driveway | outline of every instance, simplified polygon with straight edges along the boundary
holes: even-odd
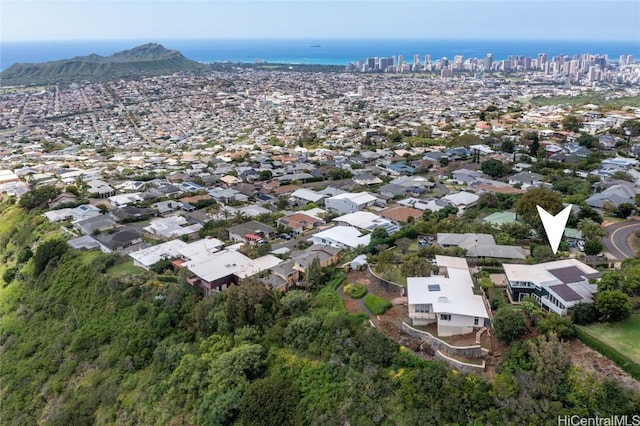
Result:
[[[604,228],[607,232],[607,235],[602,238],[602,242],[606,250],[617,260],[623,260],[626,258],[632,258],[636,256],[636,252],[631,245],[631,239],[635,232],[640,231],[640,222],[639,218],[635,217],[633,219],[622,222],[611,224]]]

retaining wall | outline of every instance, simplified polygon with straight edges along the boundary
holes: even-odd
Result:
[[[469,358],[483,358],[487,355],[489,351],[479,345],[465,346],[464,347],[451,345],[427,332],[416,329],[403,322],[402,327],[402,331],[413,337],[419,338],[423,340],[433,349],[436,354],[440,351],[444,354],[455,356],[461,356]],[[453,360],[451,360],[457,362],[459,361]]]
[[[435,351],[434,358],[443,360],[450,366],[463,373],[477,373],[483,371],[485,368],[485,361],[482,359],[482,363],[478,365],[465,363],[459,361],[448,357],[439,351]]]
[[[398,296],[404,296],[405,288],[400,285],[384,279],[375,274],[372,269],[370,265],[367,265],[368,277],[372,285],[377,288],[384,292],[389,292],[398,294]]]

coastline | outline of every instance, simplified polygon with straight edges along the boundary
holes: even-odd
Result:
[[[152,41],[163,44],[166,48],[179,50],[185,57],[198,62],[207,63],[229,62],[236,63],[254,63],[257,59],[269,63],[322,65],[347,65],[369,57],[386,57],[404,55],[405,60],[417,55],[422,59],[428,54],[434,59],[445,57],[452,59],[456,55],[481,58],[492,52],[496,61],[513,56],[536,56],[540,53],[546,53],[550,56],[592,54],[608,55],[610,60],[617,61],[619,55],[631,55],[640,59],[640,44],[633,41],[608,41],[602,42],[559,40],[527,40],[501,41],[497,40],[397,39],[332,39],[324,40],[302,39],[192,39],[168,40],[87,40],[65,41],[4,41],[0,43],[0,71],[16,63],[39,63],[54,60],[69,59],[94,53],[105,56]]]

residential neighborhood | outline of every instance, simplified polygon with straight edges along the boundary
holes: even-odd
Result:
[[[209,77],[180,75],[95,83],[87,82],[35,91],[3,92],[0,101],[0,197],[28,209],[42,208],[40,218],[63,236],[69,248],[86,254],[102,252],[130,275],[145,274],[189,286],[206,298],[254,281],[283,297],[293,290],[313,292],[330,276],[343,273],[344,280],[333,290],[350,313],[366,315],[372,326],[424,357],[437,357],[458,370],[493,374],[508,341],[529,336],[562,333],[610,318],[598,296],[612,291],[624,310],[619,320],[628,319],[639,290],[619,277],[634,265],[640,234],[639,205],[640,108],[638,88],[606,81],[558,86],[524,74],[525,80],[493,76],[482,79],[444,79],[364,73],[290,73],[285,80],[275,72],[238,70],[232,74],[215,72]],[[535,209],[540,204],[552,214],[573,206],[558,251],[553,251]],[[503,317],[515,314],[523,327],[506,335]],[[591,98],[594,93],[607,98],[602,105],[555,100]],[[347,95],[351,87],[366,86],[362,96]],[[352,288],[362,288],[365,299],[350,296]],[[592,319],[582,323],[585,309],[595,312]],[[136,119],[122,121],[123,113]]]

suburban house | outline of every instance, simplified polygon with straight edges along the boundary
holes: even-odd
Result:
[[[89,204],[83,205],[73,208],[64,208],[56,210],[53,210],[43,213],[43,216],[47,218],[51,222],[57,222],[69,220],[76,221],[87,219],[96,216],[101,215],[101,210],[92,205]]]
[[[523,171],[512,175],[509,179],[509,185],[516,185],[518,184],[522,186],[522,188],[526,188],[534,186],[541,186],[543,183],[543,176],[537,173],[533,173],[529,171]]]
[[[240,224],[228,228],[229,238],[234,241],[243,243],[247,242],[247,235],[257,235],[266,239],[275,234],[276,230],[275,228],[256,221],[251,221]]]
[[[180,256],[179,250],[187,246],[188,244],[178,239],[156,245],[128,254],[134,261],[134,265],[149,270],[156,263],[163,259],[170,260],[174,259]]]
[[[474,294],[473,289],[474,284],[465,259],[455,257],[436,255],[436,262],[439,268],[439,274],[427,277],[407,277],[407,297],[409,316],[412,320],[413,324],[418,326],[436,323],[439,336],[448,336],[471,333],[481,328],[489,325],[489,313],[481,295]]]
[[[309,189],[301,188],[296,190],[292,193],[290,197],[290,201],[294,204],[298,206],[305,206],[310,203],[314,203],[319,204],[323,198],[326,198],[326,195],[317,192]]]
[[[108,215],[98,215],[85,219],[79,221],[73,222],[73,226],[84,234],[89,235],[96,233],[101,232],[115,228],[116,222]]]
[[[354,227],[348,226],[336,226],[314,234],[309,240],[314,244],[323,245],[327,245],[340,248],[355,248],[361,245],[365,246],[369,244],[370,240],[370,234],[363,235],[359,230]]]
[[[142,201],[144,201],[144,198],[141,193],[128,193],[126,194],[121,194],[109,196],[108,199],[112,206],[117,207],[122,207]]]
[[[591,283],[592,279],[600,279],[600,272],[576,259],[566,259],[534,265],[514,264],[503,264],[508,283],[507,289],[511,299],[515,301],[520,301],[525,297],[530,296],[539,302],[542,307],[562,315],[567,315],[572,307],[579,303],[592,303],[594,294],[597,290],[597,286]]]
[[[277,265],[283,261],[272,255],[266,255],[255,259],[251,259],[238,251],[226,249],[214,253],[210,253],[205,259],[200,259],[184,262],[181,266],[188,269],[192,275],[187,278],[187,282],[202,289],[206,295],[221,291],[238,282],[242,279],[250,277],[267,270]]]
[[[332,221],[339,225],[352,226],[362,230],[372,231],[376,228],[380,227],[385,229],[389,235],[397,231],[401,228],[391,221],[380,216],[374,213],[359,211],[337,217]]]
[[[479,198],[479,195],[469,192],[461,191],[456,193],[448,194],[441,199],[457,207],[462,211],[469,208],[475,207]]]
[[[300,234],[306,229],[312,229],[321,226],[325,224],[324,220],[318,218],[304,213],[296,213],[280,218],[277,222],[278,224],[292,229],[296,233]]]
[[[296,251],[291,253],[291,258],[271,268],[271,275],[262,280],[275,289],[287,289],[299,282],[303,277],[307,267],[317,258],[322,267],[329,266],[335,264],[339,261],[339,254],[341,249],[328,246],[314,245],[302,251]]]
[[[202,225],[198,223],[194,224],[189,224],[185,218],[181,216],[172,216],[164,218],[153,219],[148,226],[143,228],[147,232],[155,236],[167,239],[179,237],[185,235],[189,235],[197,233],[202,227]]]
[[[377,199],[376,197],[366,192],[362,192],[358,193],[345,193],[333,196],[325,199],[325,206],[327,210],[342,214],[352,213],[363,210],[368,207],[373,206]]]
[[[497,245],[494,238],[491,234],[483,234],[467,233],[463,234],[447,233],[437,233],[437,240],[438,244],[444,247],[459,247],[467,250],[466,257],[485,258],[512,259],[523,259],[527,257],[527,252],[519,246]]]
[[[616,207],[624,203],[630,203],[634,205],[636,204],[635,198],[638,193],[638,189],[631,183],[626,183],[624,184],[620,184],[614,185],[606,189],[601,192],[597,193],[586,199],[586,203],[591,207],[601,209],[608,203],[612,206]]]
[[[134,229],[124,229],[124,228],[111,234],[109,233],[104,233],[94,236],[94,238],[100,245],[100,249],[105,253],[111,253],[122,250],[131,246],[142,243],[142,234]]]
[[[395,206],[379,212],[381,217],[391,220],[396,223],[403,224],[411,222],[421,217],[423,213],[422,211],[414,208],[402,206]]]
[[[91,180],[86,183],[88,187],[87,192],[94,198],[107,198],[115,195],[115,190],[105,182],[101,180]]]
[[[62,205],[68,203],[74,203],[78,201],[78,197],[75,194],[66,192],[61,192],[57,197],[52,200],[51,199],[48,203],[49,208],[54,208],[57,206]]]

